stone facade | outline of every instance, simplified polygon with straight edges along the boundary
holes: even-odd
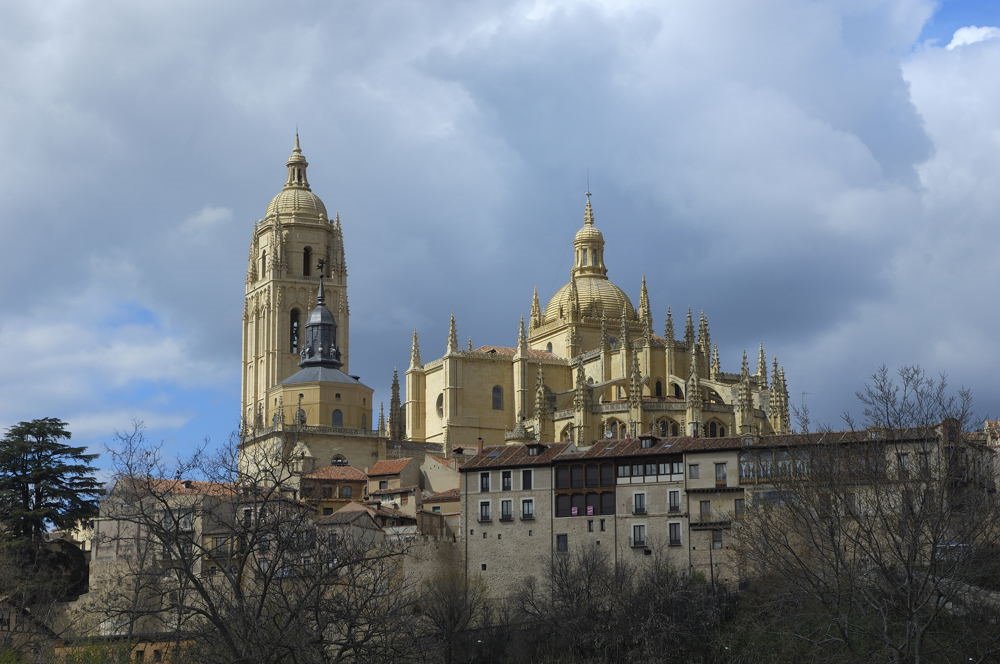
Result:
[[[758,352],[756,369],[752,372],[745,352],[739,372],[722,372],[717,346],[712,343],[708,318],[702,312],[696,322],[689,309],[680,338],[676,335],[673,314],[668,307],[662,336],[653,333],[653,315],[645,278],[641,284],[638,308],[623,291],[608,279],[604,258],[604,238],[597,226],[588,193],[583,226],[573,239],[571,280],[557,291],[543,309],[535,291],[527,324],[522,318],[514,346],[494,345],[459,348],[457,323],[453,315],[443,357],[423,363],[417,332],[413,337],[410,365],[406,373],[405,431],[412,440],[437,442],[449,450],[481,438],[491,445],[535,439],[589,443],[602,438],[644,434],[712,436],[781,433],[789,430],[788,393],[784,370],[773,360],[770,371],[762,344]]]

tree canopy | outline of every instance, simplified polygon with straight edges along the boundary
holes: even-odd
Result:
[[[98,455],[86,453],[86,447],[65,444],[71,436],[66,423],[56,418],[42,418],[29,421],[23,421],[9,428],[0,442],[0,528],[10,537],[38,543],[49,528],[69,528],[96,515],[98,510],[97,500],[102,488],[95,476],[95,470],[91,464]]]

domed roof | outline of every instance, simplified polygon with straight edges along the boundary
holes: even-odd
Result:
[[[578,230],[574,239],[574,244],[598,242],[603,243],[604,241],[603,235],[599,229],[592,224],[586,224]]]
[[[560,307],[564,316],[569,316],[572,304],[571,297],[572,285],[575,281],[581,315],[587,317],[600,318],[602,314],[612,321],[619,319],[624,305],[628,320],[635,320],[637,316],[636,311],[628,296],[618,287],[604,276],[598,275],[577,275],[573,280],[560,288],[550,300],[545,309],[545,320],[557,320],[560,316]]]
[[[286,164],[288,175],[284,188],[274,197],[268,205],[265,214],[265,218],[276,214],[311,218],[325,221],[327,217],[327,210],[321,199],[311,191],[307,176],[308,163],[301,150],[298,133],[296,132],[294,146]]]
[[[276,212],[283,216],[290,215],[318,217],[322,215],[323,219],[327,219],[327,211],[325,205],[319,197],[308,189],[290,187],[283,190],[273,197],[266,209],[265,217],[273,216]]]

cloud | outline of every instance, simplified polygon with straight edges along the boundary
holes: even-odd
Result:
[[[0,22],[0,71],[11,93],[0,100],[0,149],[17,157],[0,162],[0,243],[9,250],[0,264],[0,348],[10,360],[0,371],[3,385],[25,385],[0,411],[5,421],[38,415],[141,412],[164,417],[164,435],[175,444],[228,433],[237,419],[241,314],[249,232],[285,179],[284,162],[298,123],[314,189],[343,219],[350,279],[352,368],[386,400],[392,367],[407,365],[410,330],[419,330],[425,359],[443,352],[449,312],[457,314],[461,338],[511,344],[535,285],[544,301],[567,280],[572,235],[580,224],[588,170],[611,277],[636,299],[641,276],[647,274],[655,312],[706,309],[728,367],[762,338],[787,366],[793,392],[809,391],[814,414],[834,423],[863,378],[880,363],[921,362],[979,388],[986,410],[1000,410],[1000,397],[985,369],[998,363],[988,338],[998,322],[991,307],[997,182],[996,39],[971,48],[915,47],[935,3],[905,0],[834,3],[722,0],[705,2],[513,2],[495,6],[450,3],[276,6],[266,3],[116,2],[97,12],[69,3],[5,7]]]
[[[966,46],[993,39],[1000,37],[1000,28],[989,26],[966,26],[960,28],[955,31],[950,42],[946,47],[947,50],[953,50],[959,47]]]

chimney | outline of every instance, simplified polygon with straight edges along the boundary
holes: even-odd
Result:
[[[484,445],[484,441],[482,437],[478,437],[476,441],[476,452],[477,454],[481,454],[483,450]]]

